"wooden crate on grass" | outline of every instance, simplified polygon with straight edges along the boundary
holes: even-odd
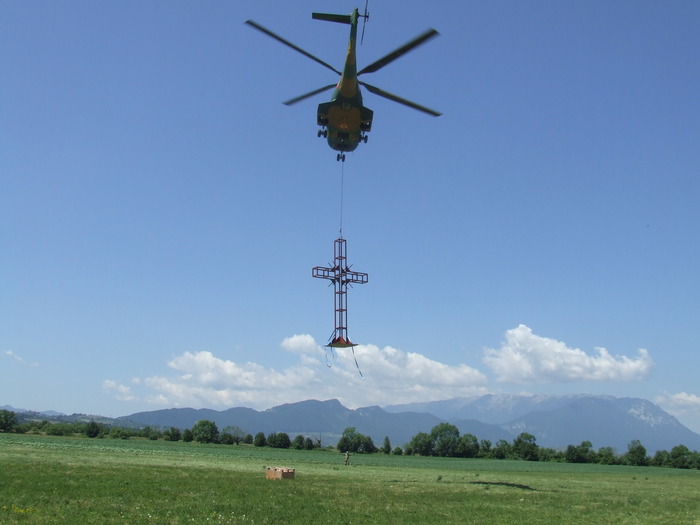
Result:
[[[266,479],[295,479],[295,469],[292,469],[280,467],[266,467]]]

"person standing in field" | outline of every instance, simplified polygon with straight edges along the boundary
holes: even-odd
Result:
[[[345,454],[345,464],[346,466],[350,464],[350,455],[349,451],[346,451]]]

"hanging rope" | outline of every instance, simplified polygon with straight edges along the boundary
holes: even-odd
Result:
[[[341,164],[341,176],[340,199],[340,232],[339,236],[342,240],[343,222],[343,211],[344,189],[344,167],[345,163],[343,161]]]
[[[326,365],[328,368],[332,368],[332,363],[329,362],[329,358],[328,355],[329,351],[333,361],[335,361],[335,353],[332,347],[326,347],[325,356]],[[361,378],[365,381],[365,378],[359,366],[353,346],[351,349],[355,365]]]
[[[332,360],[335,361],[335,354],[332,348],[326,347],[325,355],[326,365],[328,368],[332,368],[332,364],[329,361],[328,355],[330,350],[331,357],[332,355]]]
[[[365,380],[364,376],[362,373],[355,355],[354,347],[352,347],[352,352],[355,363],[358,371],[362,379]]]

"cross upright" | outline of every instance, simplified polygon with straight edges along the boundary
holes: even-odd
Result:
[[[341,237],[334,241],[334,262],[332,267],[313,267],[311,276],[330,280],[334,284],[335,303],[335,328],[330,343],[325,346],[344,348],[356,346],[350,340],[347,334],[347,284],[364,284],[368,282],[368,274],[351,271],[347,263],[346,241]]]

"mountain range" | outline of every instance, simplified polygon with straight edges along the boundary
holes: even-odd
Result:
[[[142,426],[190,428],[201,419],[214,421],[221,430],[227,426],[236,426],[248,433],[286,432],[292,436],[300,434],[320,439],[323,445],[334,445],[347,427],[355,427],[358,432],[370,436],[378,446],[387,435],[394,446],[405,446],[417,432],[428,432],[439,423],[448,422],[458,427],[461,434],[470,433],[480,439],[487,439],[494,443],[500,439],[510,442],[523,431],[534,435],[539,446],[562,449],[569,445],[578,445],[583,441],[590,441],[594,448],[612,447],[619,453],[625,452],[630,441],[639,440],[651,455],[657,450],[670,450],[681,443],[692,450],[700,451],[700,434],[694,433],[656,405],[644,399],[589,395],[541,396],[510,395],[500,394],[380,407],[376,406],[348,410],[337,400],[310,400],[280,405],[263,411],[239,407],[220,411],[208,409],[177,408],[140,412],[110,420],[99,417],[100,422],[121,426]],[[85,420],[87,416],[76,414],[57,418],[67,420]]]
[[[318,401],[312,400],[280,405],[260,412],[246,407],[223,410],[179,408],[136,413],[116,420],[163,427],[191,428],[198,420],[205,419],[216,422],[219,428],[234,425],[250,433],[286,432],[291,435],[302,434],[322,439],[323,444],[334,444],[346,427],[354,427],[380,444],[387,435],[393,444],[403,446],[418,432],[429,432],[437,423],[448,422],[457,426],[462,434],[471,433],[480,439],[512,441],[520,432],[527,432],[535,436],[538,445],[560,449],[589,440],[596,449],[608,445],[622,454],[632,440],[639,440],[651,455],[659,449],[668,450],[681,443],[692,450],[700,450],[700,434],[694,433],[656,405],[644,399],[580,394],[563,396],[490,395],[402,405],[365,407],[352,410],[345,407],[337,400]]]
[[[668,450],[682,443],[692,450],[700,450],[700,435],[683,426],[677,419],[647,400],[636,398],[618,398],[611,396],[595,396],[586,394],[553,396],[549,395],[530,396],[499,394],[384,407],[387,412],[427,412],[456,425],[462,433],[471,432],[481,439],[480,435],[470,429],[475,421],[507,431],[509,441],[522,432],[526,432],[535,436],[539,446],[563,448],[570,444],[577,445],[585,440],[591,442],[596,449],[605,446],[611,446],[620,453],[625,452],[631,440],[639,440],[651,455],[657,450]]]

